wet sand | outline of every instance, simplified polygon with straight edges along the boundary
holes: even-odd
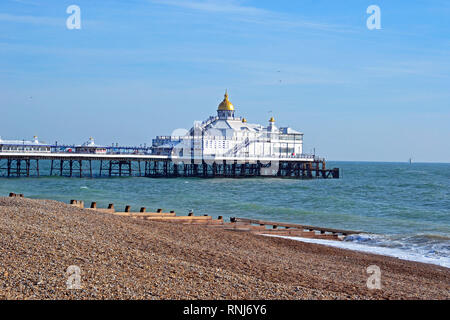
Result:
[[[438,266],[289,240],[199,226],[147,221],[76,208],[57,201],[20,198],[0,198],[0,299],[450,299],[450,269]],[[381,290],[369,290],[366,285],[369,276],[365,269],[371,265],[378,265],[381,270]],[[67,268],[72,265],[80,268],[80,289],[67,289]]]

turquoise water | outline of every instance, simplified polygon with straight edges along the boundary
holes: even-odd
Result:
[[[0,178],[0,195],[6,195],[10,192],[23,193],[28,197],[53,199],[67,202],[71,199],[85,200],[86,205],[95,200],[101,208],[113,202],[117,210],[129,205],[136,209],[140,208],[174,210],[179,214],[186,214],[192,209],[197,214],[221,215],[227,218],[234,216],[305,224],[362,231],[377,234],[369,237],[353,237],[352,240],[371,246],[394,248],[448,260],[450,251],[450,164],[335,162],[328,162],[328,168],[341,167],[343,178],[336,180],[302,180],[263,178],[241,179],[211,179],[183,178],[171,179],[130,177],[114,178],[75,178],[53,177],[27,178]]]

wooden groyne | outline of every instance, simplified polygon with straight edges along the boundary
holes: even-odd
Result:
[[[318,233],[322,235],[328,235],[330,234],[340,236],[346,236],[352,234],[358,234],[363,232],[361,231],[355,231],[322,227],[290,223],[277,222],[260,220],[243,218],[230,218],[231,222],[240,223],[246,225],[256,225],[265,227],[272,227],[270,231],[271,233],[288,234],[293,234],[297,232],[311,232]]]
[[[89,210],[94,210],[119,216],[127,216],[133,218],[138,218],[146,220],[195,225],[201,225],[210,228],[218,228],[233,231],[249,232],[262,235],[265,234],[272,235],[291,236],[320,239],[335,240],[342,240],[346,235],[362,233],[359,231],[346,230],[298,224],[268,221],[252,219],[232,217],[229,222],[225,222],[222,216],[215,219],[208,215],[195,216],[192,212],[185,216],[177,216],[175,211],[165,212],[160,208],[155,212],[146,212],[146,207],[141,207],[138,213],[131,211],[131,206],[127,205],[123,211],[115,211],[113,204],[109,204],[108,208],[102,209],[97,207],[96,202],[92,202]],[[72,200],[71,204],[84,209],[84,201]]]
[[[9,197],[22,197],[23,199],[24,195],[22,194],[11,193],[13,192],[9,193]]]
[[[186,216],[177,216],[175,211],[163,212],[163,209],[159,208],[154,212],[147,211],[147,207],[140,207],[138,211],[133,211],[131,205],[126,205],[123,211],[116,211],[113,203],[109,204],[107,208],[98,208],[96,202],[92,202],[89,208],[84,208],[84,201],[78,200],[71,200],[70,204],[79,208],[88,210],[92,210],[100,212],[112,214],[118,216],[124,216],[128,217],[154,221],[170,222],[186,224],[218,224],[223,223],[223,219],[224,218],[220,217],[216,220],[212,219],[212,217],[207,215],[196,216],[192,213]]]
[[[343,240],[347,235],[363,233],[361,231],[347,230],[290,223],[278,222],[235,217],[230,218],[230,222],[226,222],[221,215],[216,219],[206,214],[200,215],[196,215],[192,212],[185,216],[179,216],[172,210],[166,213],[160,208],[153,212],[147,211],[147,207],[139,207],[138,211],[133,211],[131,205],[126,205],[122,211],[117,211],[113,203],[110,203],[107,208],[99,208],[96,202],[92,202],[87,209],[83,200],[71,200],[69,204],[81,209],[100,212],[113,215],[153,221],[194,225],[204,226],[210,228],[220,228],[225,230],[241,232],[249,232],[254,234],[265,235],[293,236],[297,237],[332,240]],[[23,194],[10,193],[8,197],[17,197],[24,198]]]

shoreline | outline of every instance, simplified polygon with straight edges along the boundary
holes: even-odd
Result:
[[[436,265],[397,259],[392,257],[334,248],[322,245],[279,238],[273,238],[235,231],[211,229],[201,226],[183,225],[113,216],[109,214],[77,208],[54,200],[35,200],[24,198],[0,198],[0,226],[2,234],[0,249],[0,299],[282,299],[450,299],[450,269]],[[82,290],[68,290],[66,286],[67,277],[66,268],[72,265],[80,266]],[[381,290],[369,290],[366,285],[369,275],[366,270],[370,265],[378,265],[381,271]]]
[[[332,247],[343,250],[347,250],[395,258],[406,261],[435,265],[449,269],[450,269],[449,261],[439,261],[439,259],[426,257],[419,254],[407,253],[407,251],[396,248],[388,248],[384,247],[363,245],[359,243],[343,241],[339,242],[321,239],[311,239],[299,237],[264,234],[265,236],[276,237],[309,243]]]

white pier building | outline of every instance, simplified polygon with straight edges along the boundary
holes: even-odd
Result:
[[[33,141],[19,140],[3,140],[0,136],[0,152],[11,153],[15,152],[24,153],[31,153],[35,152],[44,153],[51,153],[51,146],[45,143],[40,142],[37,136],[33,136]]]
[[[217,116],[213,116],[202,122],[197,122],[185,136],[158,136],[152,142],[152,153],[156,155],[166,155],[174,157],[185,158],[195,155],[197,159],[236,158],[234,159],[251,158],[263,159],[268,158],[310,158],[314,156],[303,155],[303,133],[288,127],[280,127],[276,126],[274,117],[270,118],[267,126],[249,123],[245,118],[235,116],[235,109],[229,98],[226,92],[224,98],[217,108]]]

